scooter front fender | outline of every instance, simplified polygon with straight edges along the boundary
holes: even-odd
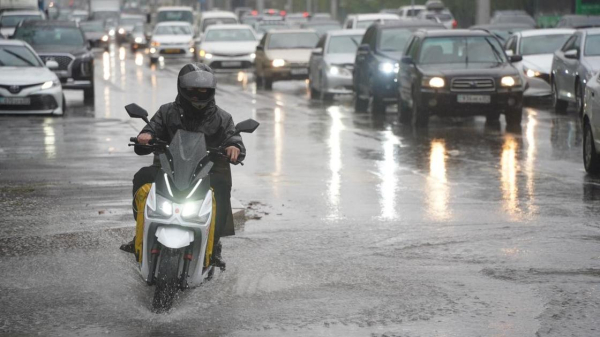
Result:
[[[173,249],[177,249],[185,247],[190,245],[194,240],[194,232],[191,230],[179,227],[169,227],[161,226],[157,228],[156,233],[157,240],[165,247]]]

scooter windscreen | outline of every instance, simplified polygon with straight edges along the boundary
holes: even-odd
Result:
[[[174,136],[169,146],[165,152],[159,156],[162,168],[173,183],[175,188],[180,191],[184,191],[192,187],[198,179],[204,178],[209,172],[212,164],[207,157],[207,149],[204,134],[201,133],[178,130]]]

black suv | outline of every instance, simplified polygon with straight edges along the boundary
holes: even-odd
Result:
[[[398,78],[398,109],[402,123],[412,123],[417,126],[427,126],[430,115],[449,116],[465,116],[482,115],[487,116],[488,122],[498,122],[500,113],[504,113],[507,125],[513,127],[521,124],[524,84],[518,71],[511,63],[520,61],[523,57],[515,55],[507,58],[498,39],[485,31],[450,30],[446,31],[421,31],[414,33],[404,52],[405,56],[401,60]]]
[[[371,108],[372,112],[385,112],[387,104],[396,102],[397,90],[396,75],[398,71],[399,61],[406,43],[414,31],[421,29],[446,29],[442,24],[427,20],[408,20],[404,21],[390,21],[383,23],[375,23],[368,28],[357,51],[353,75],[353,81],[355,100],[355,110],[361,112],[366,110],[369,104],[369,100],[372,98]]]
[[[31,45],[45,63],[52,59],[59,64],[59,68],[54,71],[60,80],[64,89],[75,89],[84,91],[84,100],[89,103],[94,101],[94,57],[90,50],[90,45],[87,41],[78,23],[67,21],[23,21],[17,25],[13,38],[25,41]]]

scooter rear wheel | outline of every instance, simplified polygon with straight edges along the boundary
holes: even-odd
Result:
[[[156,280],[155,292],[152,304],[153,310],[158,313],[167,311],[171,308],[175,296],[178,290],[178,278],[179,264],[181,260],[181,250],[164,248],[161,249],[161,253]]]

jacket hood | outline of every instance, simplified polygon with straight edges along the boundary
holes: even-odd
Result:
[[[312,48],[308,49],[284,49],[266,50],[265,52],[267,57],[272,60],[275,59],[282,59],[288,62],[299,63],[308,63],[313,50]]]

